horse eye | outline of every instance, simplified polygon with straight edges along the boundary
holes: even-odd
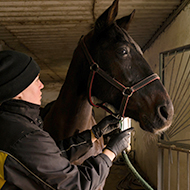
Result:
[[[127,56],[128,52],[127,48],[122,48],[124,47],[120,48],[119,48],[117,52],[121,55],[123,56]]]
[[[127,50],[125,49],[123,49],[122,52],[122,54],[127,54]]]

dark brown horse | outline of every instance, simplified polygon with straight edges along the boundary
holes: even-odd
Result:
[[[74,52],[72,60],[64,83],[57,99],[46,116],[44,122],[44,129],[49,132],[52,137],[57,141],[68,137],[74,134],[77,130],[82,131],[89,129],[95,124],[94,118],[92,116],[92,107],[88,99],[92,103],[91,97],[95,97],[103,102],[102,107],[105,103],[114,107],[114,113],[132,118],[140,123],[140,127],[145,130],[150,132],[155,133],[169,127],[172,121],[173,113],[173,106],[169,96],[159,79],[153,72],[148,64],[143,57],[140,47],[134,41],[127,32],[127,30],[135,12],[133,11],[131,15],[122,18],[118,20],[114,21],[118,12],[118,0],[115,0],[111,6],[97,19],[94,29],[81,39],[77,47]],[[102,151],[103,142],[97,140],[98,150]],[[87,156],[96,154],[93,148]]]

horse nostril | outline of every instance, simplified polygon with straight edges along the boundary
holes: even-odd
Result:
[[[161,117],[165,118],[167,121],[168,117],[168,114],[169,116],[168,111],[166,106],[161,106],[158,108],[158,112],[159,112]]]

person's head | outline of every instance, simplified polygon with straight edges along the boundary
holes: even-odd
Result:
[[[5,101],[6,101],[10,99],[19,99],[32,103],[40,105],[41,103],[41,89],[44,87],[39,78],[40,69],[38,65],[32,58],[27,55],[19,52],[8,50],[4,51],[0,51],[0,104]]]

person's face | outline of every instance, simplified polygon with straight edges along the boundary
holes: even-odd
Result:
[[[42,90],[44,86],[43,84],[40,80],[38,75],[30,85],[23,91],[14,98],[16,99],[20,99],[34,104],[41,105],[41,101],[42,95],[41,88]]]

